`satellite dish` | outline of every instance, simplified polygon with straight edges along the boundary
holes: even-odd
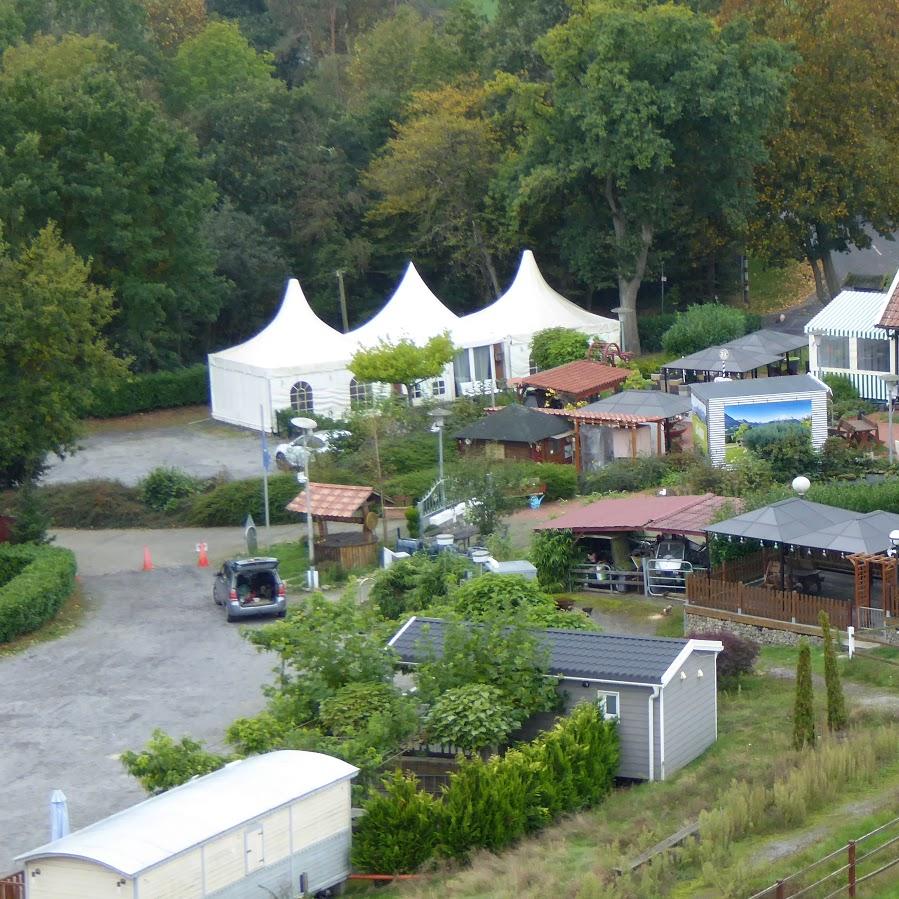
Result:
[[[364,524],[365,530],[374,531],[377,526],[379,519],[378,513],[374,511],[370,511],[365,515]]]

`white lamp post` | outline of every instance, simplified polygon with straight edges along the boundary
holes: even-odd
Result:
[[[893,419],[893,406],[896,386],[899,381],[899,374],[885,373],[881,377],[886,387],[888,408],[888,456],[889,464],[893,464],[894,458]]]
[[[800,475],[793,479],[791,483],[792,489],[801,497],[807,493],[811,485],[810,481],[805,475]]]
[[[296,417],[291,419],[291,424],[303,432],[304,438],[304,447],[303,472],[298,474],[297,479],[303,478],[305,483],[307,530],[309,565],[307,582],[310,589],[314,589],[318,586],[315,565],[311,489],[311,483],[309,477],[309,470],[310,440],[318,424],[310,418]]]
[[[438,435],[438,477],[440,484],[440,492],[441,502],[445,504],[444,463],[443,432],[446,419],[450,413],[448,410],[441,408],[432,409],[428,414],[435,421],[432,427],[432,431],[437,431]]]

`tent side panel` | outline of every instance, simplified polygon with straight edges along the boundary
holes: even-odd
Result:
[[[82,860],[63,858],[42,858],[27,862],[25,872],[29,899],[99,899],[113,899],[133,896],[133,881],[105,867]],[[125,883],[119,888],[118,883],[124,879]]]
[[[205,893],[209,894],[243,878],[246,870],[244,836],[243,827],[216,839],[203,846],[203,865],[205,877]]]
[[[304,372],[299,367],[296,371],[285,374],[281,373],[271,379],[271,401],[273,411],[291,408],[291,389],[296,383],[304,382],[312,388],[312,410],[296,410],[295,415],[326,415],[332,418],[341,418],[349,411],[350,397],[349,391],[352,374],[345,368],[324,371]]]
[[[172,859],[145,871],[138,876],[138,892],[141,899],[171,899],[176,896],[180,899],[200,899],[204,896],[201,848],[197,847]]]
[[[350,783],[346,781],[315,793],[307,798],[299,800],[291,806],[292,834],[292,845],[295,853],[321,840],[347,828],[350,821]]]
[[[210,358],[209,372],[210,380],[211,412],[212,417],[217,420],[258,430],[260,426],[260,405],[262,405],[266,426],[270,431],[272,426],[268,384],[264,375],[236,371],[223,367]]]

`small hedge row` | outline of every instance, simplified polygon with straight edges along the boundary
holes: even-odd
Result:
[[[208,369],[204,363],[176,370],[132,375],[127,380],[97,390],[88,408],[83,411],[86,416],[102,418],[123,416],[147,411],[191,405],[205,405],[209,403]]]
[[[229,526],[242,523],[248,514],[252,514],[255,523],[260,527],[264,522],[263,484],[261,477],[218,484],[212,491],[193,498],[188,514],[189,523],[194,526]],[[270,518],[271,524],[295,524],[299,520],[296,512],[288,512],[284,507],[301,491],[294,475],[284,474],[271,476],[268,481]]]
[[[496,851],[549,824],[558,816],[595,805],[610,791],[619,762],[619,745],[616,724],[604,720],[597,705],[584,703],[535,740],[486,761],[480,759],[462,760],[439,800],[419,790],[414,779],[398,771],[384,782],[385,791],[370,798],[353,840],[353,863],[356,870],[384,874],[411,873],[435,855],[464,860],[473,849]]]
[[[0,582],[6,573],[17,572],[0,587],[0,645],[21,635],[31,632],[53,618],[74,589],[76,569],[75,555],[69,550],[50,546],[4,545],[0,547]]]

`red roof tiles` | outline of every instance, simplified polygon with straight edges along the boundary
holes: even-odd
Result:
[[[880,328],[891,329],[899,329],[899,282],[896,287],[891,296],[887,302],[878,325]]]
[[[631,374],[631,370],[605,365],[591,360],[583,359],[528,376],[513,379],[509,382],[519,386],[550,390],[571,396],[576,400],[592,397],[605,390],[616,388]]]
[[[361,520],[360,509],[372,496],[377,496],[369,486],[326,484],[311,482],[312,513],[313,517],[333,521],[357,522]],[[303,490],[285,507],[289,510],[303,514],[306,514],[306,494]]]

